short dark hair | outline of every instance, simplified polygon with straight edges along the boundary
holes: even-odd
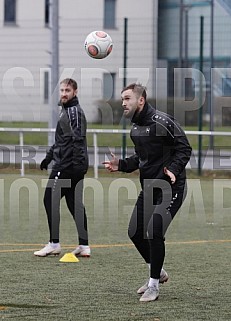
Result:
[[[138,83],[139,84],[135,83],[133,83],[127,86],[122,89],[121,94],[125,91],[130,89],[136,94],[140,97],[140,96],[144,98],[146,102],[147,95],[146,88],[146,87]]]
[[[64,84],[69,85],[75,90],[77,90],[78,86],[77,87],[77,83],[74,79],[68,78],[64,79],[60,82],[60,84]]]

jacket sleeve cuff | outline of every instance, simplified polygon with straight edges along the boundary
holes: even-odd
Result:
[[[119,159],[118,170],[119,171],[126,172],[126,163],[123,161],[125,160]]]

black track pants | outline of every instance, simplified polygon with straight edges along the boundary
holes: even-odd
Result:
[[[84,245],[88,245],[87,217],[86,216],[85,208],[82,201],[83,195],[83,175],[78,177],[74,176],[69,173],[52,171],[49,178],[45,191],[44,198],[44,205],[46,210],[50,235],[50,241],[59,242],[60,211],[60,202],[61,198],[65,196],[66,203],[68,208],[74,219],[78,233],[79,239],[79,244]]]
[[[181,206],[186,194],[186,189],[183,183],[179,188],[178,188],[165,182],[166,186],[162,189],[158,188],[150,188],[141,191],[139,195],[129,223],[128,234],[130,238],[145,261],[147,263],[151,263],[150,277],[157,279],[159,279],[162,266],[163,266],[165,255],[165,240],[164,236],[167,229],[172,220]],[[168,196],[163,200],[164,194]]]

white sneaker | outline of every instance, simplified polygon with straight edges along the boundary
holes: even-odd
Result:
[[[34,254],[35,256],[44,257],[50,255],[59,255],[61,252],[61,247],[59,243],[53,243],[49,242],[45,247],[38,251],[35,251]]]
[[[158,299],[159,295],[159,289],[155,286],[150,286],[144,293],[141,297],[140,300],[141,302],[145,302],[154,301]]]
[[[159,283],[163,284],[164,283],[168,281],[169,277],[166,271],[162,268],[160,275]]]
[[[146,283],[137,290],[137,294],[143,294],[148,288],[149,279]]]
[[[166,271],[162,268],[160,276],[159,283],[163,284],[164,283],[168,281],[169,277]],[[138,294],[143,294],[148,288],[149,279],[144,285],[140,287],[137,291]]]
[[[89,246],[84,245],[80,245],[73,251],[72,252],[73,254],[77,256],[86,257],[90,257],[91,255],[91,251]]]

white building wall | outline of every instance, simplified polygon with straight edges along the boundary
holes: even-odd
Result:
[[[86,113],[89,122],[97,120],[98,111],[96,102],[102,98],[103,87],[102,85],[103,73],[116,73],[116,81],[115,86],[116,98],[120,98],[120,92],[123,86],[123,74],[120,70],[123,66],[124,17],[128,17],[128,44],[127,67],[131,69],[127,73],[127,83],[139,80],[148,87],[149,98],[155,94],[155,71],[157,59],[157,9],[158,1],[146,0],[145,7],[140,0],[117,0],[116,15],[116,29],[104,29],[103,23],[104,13],[104,0],[59,0],[60,47],[60,78],[71,76],[78,81],[80,102]],[[43,93],[43,76],[44,70],[49,70],[51,62],[51,30],[45,26],[45,9],[43,0],[17,0],[17,26],[4,26],[3,16],[4,1],[0,0],[0,62],[0,93],[1,97],[0,110],[0,121],[48,121],[50,108],[48,104],[44,104]],[[106,59],[96,60],[89,57],[84,50],[84,42],[86,35],[94,30],[106,30],[111,36],[115,45],[112,52]]]
[[[0,121],[47,121],[47,105],[43,104],[43,98],[41,94],[40,83],[40,68],[48,67],[50,59],[49,49],[50,35],[49,29],[45,28],[44,17],[44,1],[17,0],[17,22],[15,26],[4,26],[3,15],[1,15],[0,28],[0,86],[0,93],[1,97],[0,108]],[[4,13],[4,0],[0,1],[0,12]]]

